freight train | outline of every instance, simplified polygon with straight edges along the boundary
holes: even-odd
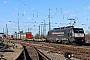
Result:
[[[67,27],[53,28],[53,30],[48,31],[46,39],[34,39],[32,33],[31,32],[21,33],[19,34],[19,38],[23,40],[28,40],[37,41],[41,41],[52,42],[56,43],[54,42],[64,44],[68,44],[81,45],[85,43],[85,34],[83,28],[74,28],[74,26],[65,26]]]
[[[74,26],[68,26],[66,27],[55,28],[52,30],[48,31],[47,38],[46,40],[49,42],[58,42],[64,44],[76,44],[74,45],[80,44],[80,45],[84,43],[85,43],[85,36],[83,28],[74,28]]]
[[[7,39],[16,40],[23,40],[32,39],[33,37],[32,33],[31,32],[28,32],[24,33],[18,33],[13,35],[9,35],[6,37]]]

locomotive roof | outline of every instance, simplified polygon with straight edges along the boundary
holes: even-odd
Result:
[[[69,29],[84,29],[82,28],[74,28],[74,26],[68,26],[66,27],[55,28],[52,28],[54,29],[49,31],[56,31],[66,29],[66,30]]]
[[[70,28],[74,28],[74,26],[67,26],[65,27],[53,28],[53,30],[61,29]]]

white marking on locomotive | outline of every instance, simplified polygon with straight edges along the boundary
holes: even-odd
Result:
[[[75,37],[84,37],[84,34],[82,33],[75,33]]]
[[[64,34],[64,32],[52,32],[52,34]]]

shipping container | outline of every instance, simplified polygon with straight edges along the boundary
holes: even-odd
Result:
[[[17,34],[14,34],[13,37],[13,39],[17,39]]]
[[[22,34],[18,33],[18,39],[21,39],[21,35]]]
[[[32,33],[30,32],[26,32],[26,39],[31,39],[32,37]]]
[[[21,38],[22,40],[26,40],[26,33],[22,33],[24,34],[21,34]]]

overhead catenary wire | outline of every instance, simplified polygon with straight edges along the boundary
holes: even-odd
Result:
[[[68,10],[66,9],[71,9],[78,5],[82,2],[85,2],[83,1],[78,0],[76,1],[77,0],[73,1],[73,6],[72,4],[71,6],[72,2],[70,5],[69,3],[70,7],[67,5],[65,5],[63,9],[62,7],[62,12],[63,11]],[[90,0],[87,1],[87,2],[76,11],[75,12],[71,11],[73,12],[69,14],[74,14],[75,14],[79,12],[79,11],[83,9],[83,7],[84,7],[88,4]],[[62,13],[62,15],[65,16],[65,15],[68,16],[70,15],[66,13],[63,14],[63,12]],[[65,8],[67,6],[69,7],[67,8]],[[71,12],[69,10],[67,11]],[[57,8],[56,9],[57,11]]]
[[[41,13],[39,12],[34,10],[34,9],[31,8],[23,2],[24,1],[19,0],[21,3],[32,11],[38,14],[40,14],[47,15],[43,13]],[[37,14],[37,16],[38,16],[38,15]]]
[[[88,0],[82,7],[78,9],[75,13],[77,13],[84,7],[88,4],[90,0]]]
[[[36,16],[38,18],[39,15],[38,14],[42,14],[47,16],[48,14],[47,15],[43,13],[40,13],[41,12],[35,11],[34,9],[31,8],[26,4],[23,1],[19,0],[23,5],[30,9],[31,11],[35,12],[37,15]],[[79,5],[79,3],[81,3],[81,1],[78,0],[76,0],[69,4],[67,5],[65,5],[65,8],[66,6],[71,5],[70,7],[67,8],[72,8],[78,4]],[[60,8],[60,9],[59,8],[56,8],[56,11],[55,14],[58,12],[61,12],[60,15],[52,15],[52,16],[61,16],[62,15],[62,16],[65,16],[62,11],[63,11],[63,8]],[[75,13],[78,13],[85,5],[87,5],[87,3],[89,3],[89,1],[88,2],[84,4],[84,6],[80,8]],[[34,13],[32,16],[34,17],[35,15]],[[74,4],[74,5],[71,5],[71,4]],[[59,9],[59,10],[58,9]],[[68,15],[67,16],[68,16]]]
[[[66,5],[64,5],[64,7],[68,7],[64,9],[69,9],[74,7],[75,6],[82,1],[79,0],[75,1],[77,0],[73,1]],[[66,1],[66,3],[67,3],[67,2]]]

